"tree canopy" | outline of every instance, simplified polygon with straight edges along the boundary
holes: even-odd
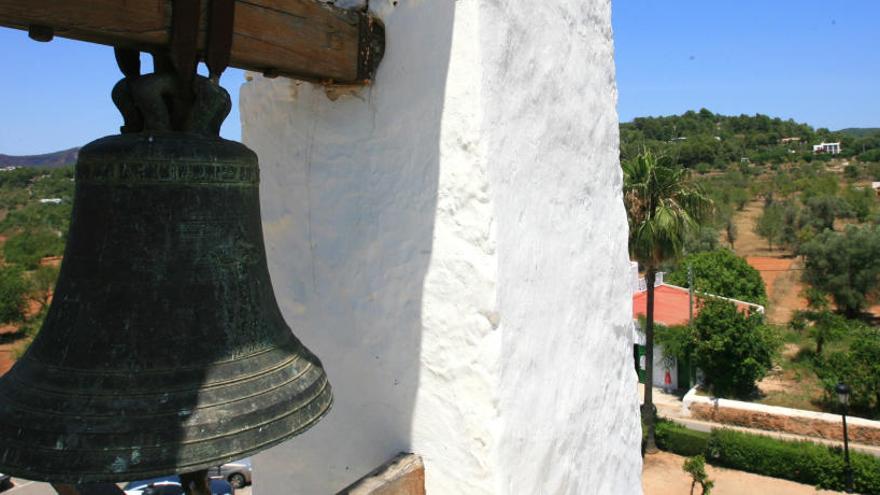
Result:
[[[767,305],[767,296],[765,286],[759,272],[748,264],[744,258],[738,256],[728,249],[719,249],[688,255],[678,265],[677,269],[666,276],[666,281],[674,285],[688,287],[688,265],[693,271],[695,291],[713,295],[732,298],[762,305]]]
[[[693,354],[696,366],[703,371],[706,383],[714,394],[723,397],[747,397],[754,392],[756,382],[764,377],[772,367],[772,360],[778,349],[779,342],[772,330],[764,324],[763,315],[755,312],[747,313],[738,310],[734,303],[718,299],[705,299],[693,324],[693,335],[695,342]]]
[[[621,158],[625,160],[633,158],[645,148],[671,157],[673,162],[687,168],[696,168],[711,165],[717,168],[724,168],[731,163],[780,164],[794,160],[824,160],[826,155],[813,156],[811,145],[822,141],[842,143],[844,157],[858,156],[861,161],[880,161],[880,133],[859,134],[832,132],[827,129],[816,129],[806,124],[760,114],[731,116],[716,114],[706,109],[677,115],[656,117],[641,117],[620,125],[621,137]]]
[[[23,318],[26,300],[25,298],[28,287],[26,282],[23,278],[21,270],[16,267],[5,266],[0,268],[0,323],[4,323],[13,321],[17,321]]]
[[[843,233],[826,230],[801,246],[800,251],[805,257],[804,279],[815,288],[831,296],[838,308],[850,316],[857,316],[880,287],[880,226],[855,226],[849,225]]]
[[[647,269],[656,269],[662,262],[679,257],[687,237],[698,229],[700,221],[708,215],[712,206],[711,200],[705,195],[700,186],[691,181],[688,170],[673,166],[666,157],[656,157],[649,151],[623,164],[624,180],[624,201],[630,226],[629,248],[632,258],[638,261]]]
[[[856,329],[850,330],[854,335],[848,350],[830,353],[825,360],[820,362],[817,372],[822,381],[829,400],[835,400],[834,386],[839,382],[844,382],[851,387],[851,406],[855,411],[870,417],[880,417],[880,329],[859,324]]]

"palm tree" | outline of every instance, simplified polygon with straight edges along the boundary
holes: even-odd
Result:
[[[656,452],[652,390],[653,376],[654,306],[654,286],[657,272],[662,263],[681,257],[686,236],[695,230],[711,210],[713,204],[697,185],[691,182],[688,170],[674,166],[664,157],[657,157],[649,151],[644,151],[636,157],[623,163],[624,182],[623,195],[629,223],[629,253],[644,269],[647,288],[646,357],[646,378],[644,403],[642,413],[647,428],[646,451]]]

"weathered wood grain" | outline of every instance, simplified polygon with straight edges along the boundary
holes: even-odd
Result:
[[[365,13],[341,9],[313,0],[236,0],[234,31],[231,49],[230,65],[239,68],[310,80],[328,81],[346,84],[362,82],[370,77],[361,66],[364,55],[363,20]],[[0,25],[25,30],[31,25],[52,27],[57,36],[110,45],[149,51],[168,45],[171,19],[171,0],[0,0]],[[203,11],[199,41],[200,53],[204,52],[208,0],[202,0]]]

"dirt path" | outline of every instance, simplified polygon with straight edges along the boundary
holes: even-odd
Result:
[[[734,247],[734,251],[740,256],[753,256],[776,257],[783,254],[774,247],[774,251],[770,250],[767,241],[754,232],[754,227],[763,210],[763,200],[753,200],[747,204],[743,211],[736,212],[733,219],[737,229],[737,237]]]
[[[801,262],[799,258],[779,257],[769,257],[747,256],[746,259],[749,264],[760,272],[761,276],[764,281],[769,301],[767,316],[771,323],[783,325],[788,323],[796,310],[806,309],[807,301],[802,297],[803,285],[801,281]]]
[[[713,495],[822,495],[842,493],[833,491],[819,490],[812,486],[764,476],[706,465],[710,480],[716,481],[712,491]],[[680,495],[690,493],[691,482],[689,476],[681,470],[685,458],[665,452],[645,456],[642,483],[645,495]],[[701,488],[697,487],[693,493],[699,494]]]
[[[738,237],[733,250],[740,256],[745,257],[748,263],[759,271],[765,284],[769,300],[767,317],[770,322],[776,324],[787,324],[795,310],[806,308],[806,301],[800,295],[803,288],[801,281],[801,261],[782,249],[775,247],[771,252],[767,241],[754,232],[754,227],[763,210],[763,203],[760,199],[749,203],[744,210],[735,214],[734,221],[737,227]]]

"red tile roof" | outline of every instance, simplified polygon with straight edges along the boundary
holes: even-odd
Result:
[[[689,317],[689,301],[688,290],[683,288],[665,285],[655,287],[655,310],[654,314],[655,322],[670,326],[687,324]],[[647,291],[633,293],[633,312],[634,318],[646,315],[647,299]],[[694,297],[694,316],[698,315],[699,309],[698,296]],[[750,305],[743,303],[737,303],[738,308],[743,311],[747,311]]]

